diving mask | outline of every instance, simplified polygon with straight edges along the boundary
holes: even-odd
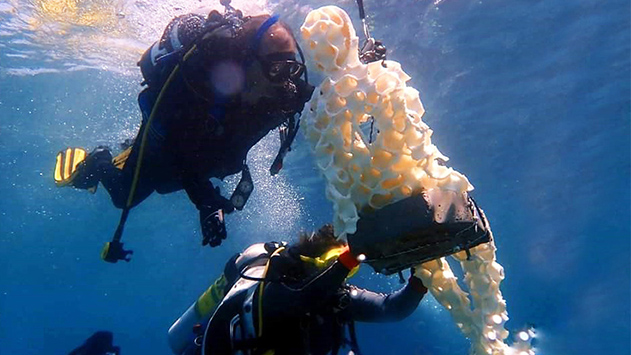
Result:
[[[295,55],[292,53],[278,53],[265,56],[264,58],[259,58],[259,62],[261,63],[263,73],[270,82],[277,83],[283,82],[292,79],[294,80],[301,77],[305,71],[306,68],[304,64],[295,60]]]

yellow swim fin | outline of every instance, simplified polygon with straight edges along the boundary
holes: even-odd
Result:
[[[54,177],[55,183],[58,187],[62,187],[72,185],[73,181],[77,175],[78,167],[80,163],[84,161],[88,155],[87,150],[80,148],[71,148],[70,147],[59,152],[56,157],[56,162],[54,172]],[[95,193],[98,185],[86,189],[92,193]]]

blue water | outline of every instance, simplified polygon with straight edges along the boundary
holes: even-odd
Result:
[[[425,120],[434,131],[433,141],[450,160],[449,165],[466,174],[475,187],[474,195],[490,219],[496,239],[498,260],[505,268],[506,278],[501,287],[508,304],[510,330],[534,323],[538,334],[537,354],[630,354],[630,149],[630,6],[628,1],[414,0],[366,2],[373,34],[391,48],[390,58],[401,62],[421,96],[427,112]],[[170,354],[165,335],[170,325],[222,270],[226,258],[254,241],[293,239],[298,231],[314,229],[331,219],[332,209],[302,136],[288,157],[282,175],[271,178],[266,173],[278,145],[275,134],[267,137],[250,155],[257,186],[245,211],[227,217],[229,238],[219,249],[202,248],[196,211],[184,193],[152,196],[132,212],[123,239],[136,252],[130,264],[106,264],[99,259],[100,246],[111,237],[119,217],[103,188],[94,194],[55,187],[51,177],[56,152],[68,145],[92,148],[99,144],[115,144],[134,135],[139,122],[135,99],[140,88],[133,55],[109,61],[118,51],[91,56],[80,50],[63,52],[67,33],[46,41],[26,25],[22,11],[31,1],[0,3],[0,354],[66,354],[96,330],[110,329],[125,354]],[[414,314],[401,323],[358,326],[359,341],[366,354],[467,355],[469,345],[443,309],[428,295]],[[283,0],[269,3],[297,29],[309,7],[329,4],[319,0],[299,2]],[[153,35],[127,38],[138,49],[151,42],[178,8],[165,6],[160,21],[137,22]],[[384,292],[400,287],[396,278],[373,275],[366,266],[352,282]],[[352,0],[335,2],[356,17]],[[104,29],[92,28],[84,31],[115,36]],[[225,184],[226,191],[235,185],[232,179]]]

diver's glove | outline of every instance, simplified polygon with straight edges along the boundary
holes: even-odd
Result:
[[[203,206],[200,209],[200,220],[203,238],[202,245],[210,245],[212,248],[220,245],[223,239],[226,239],[227,235],[224,219],[224,213],[222,208],[217,209],[209,206]]]
[[[428,290],[426,286],[424,285],[422,281],[421,276],[422,269],[420,265],[419,265],[412,267],[410,270],[410,275],[409,282],[411,287],[417,292],[421,294],[425,294]]]
[[[216,187],[213,192],[215,193],[203,203],[197,206],[200,213],[200,222],[203,236],[202,245],[210,245],[212,248],[220,245],[222,240],[227,238],[227,234],[224,219],[224,214],[234,212],[234,207],[229,199],[226,198],[221,195],[219,187]]]

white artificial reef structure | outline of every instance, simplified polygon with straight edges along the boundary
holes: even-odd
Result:
[[[424,110],[417,90],[406,85],[410,78],[396,61],[387,60],[363,64],[358,57],[359,40],[347,12],[336,6],[326,6],[309,12],[301,28],[301,34],[305,44],[305,50],[317,67],[326,76],[302,112],[304,132],[315,156],[316,163],[326,179],[326,196],[334,205],[334,228],[338,237],[345,238],[347,234],[355,233],[360,211],[366,208],[377,209],[411,196],[414,191],[440,189],[464,193],[474,189],[464,175],[444,165],[447,159],[431,141],[432,130],[422,121]],[[499,287],[504,275],[502,266],[496,262],[495,245],[491,237],[491,242],[472,247],[469,261],[464,250],[452,256],[462,267],[467,292],[459,286],[446,258],[432,260],[416,267],[416,272],[438,302],[448,311],[459,328],[470,341],[472,354],[513,355],[534,355],[530,340],[533,334],[519,334],[511,346],[505,343],[508,333],[503,324],[508,320],[505,301]]]

